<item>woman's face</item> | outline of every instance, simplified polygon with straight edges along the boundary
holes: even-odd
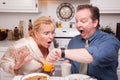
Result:
[[[54,24],[42,24],[40,29],[38,33],[37,31],[36,34],[35,34],[37,38],[37,44],[40,46],[42,46],[46,48],[49,48],[52,42],[53,42],[54,37],[55,33],[54,35],[55,29],[55,28]]]

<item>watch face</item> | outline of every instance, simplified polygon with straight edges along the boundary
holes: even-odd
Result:
[[[57,11],[57,15],[60,20],[67,21],[71,20],[73,17],[75,12],[74,8],[71,4],[67,3],[62,3],[59,7],[58,5]]]

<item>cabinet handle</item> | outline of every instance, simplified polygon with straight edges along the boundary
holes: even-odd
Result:
[[[36,9],[37,7],[37,2],[36,4]]]
[[[1,3],[4,4],[6,4],[6,2]]]

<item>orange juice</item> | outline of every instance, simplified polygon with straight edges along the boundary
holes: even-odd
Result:
[[[53,70],[54,66],[53,64],[48,62],[44,62],[44,72],[51,72]]]

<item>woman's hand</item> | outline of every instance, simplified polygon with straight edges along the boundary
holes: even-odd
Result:
[[[46,59],[48,62],[53,63],[54,63],[61,58],[61,50],[59,49],[55,49],[51,50],[51,51],[48,55]]]
[[[53,76],[55,71],[55,66],[54,66],[50,73],[51,76]]]
[[[30,52],[28,48],[26,47],[28,46],[25,46],[18,50],[18,53],[16,53],[17,58],[16,59],[14,69],[17,70],[18,69],[25,64],[31,61],[32,59],[31,55],[30,57]]]

